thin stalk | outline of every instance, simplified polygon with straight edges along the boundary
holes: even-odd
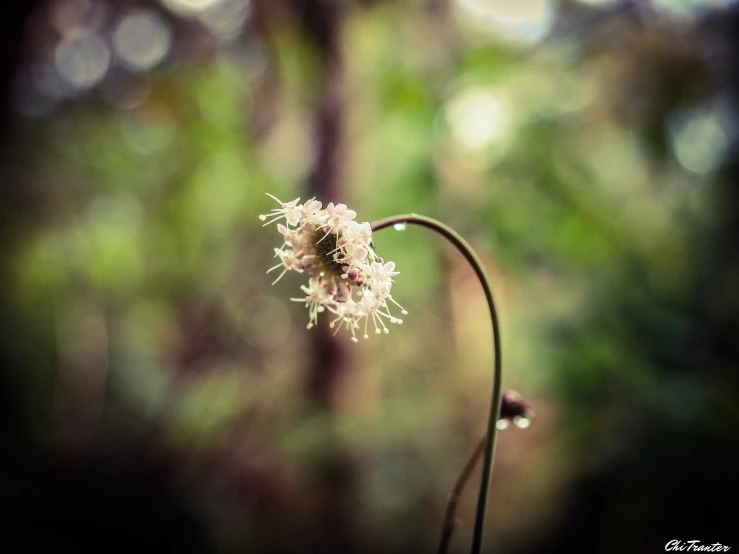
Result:
[[[464,488],[480,458],[483,454],[486,443],[486,437],[482,436],[475,449],[466,464],[455,485],[453,490],[448,499],[447,508],[445,515],[441,538],[437,554],[445,554],[448,550],[452,535],[456,525],[456,509]]]
[[[443,223],[431,218],[415,214],[406,214],[390,217],[374,222],[371,227],[374,232],[388,227],[403,224],[412,224],[428,228],[442,235],[454,245],[471,265],[483,288],[491,317],[493,336],[494,355],[493,362],[494,375],[492,395],[488,420],[481,482],[476,512],[471,553],[477,554],[481,552],[484,529],[497,435],[496,424],[501,410],[502,398],[502,365],[499,322],[490,281],[480,260],[469,244],[455,231]]]

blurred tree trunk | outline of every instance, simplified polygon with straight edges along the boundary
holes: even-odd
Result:
[[[316,494],[316,519],[311,535],[314,542],[309,550],[325,553],[359,552],[356,516],[356,491],[357,471],[337,432],[336,410],[342,385],[351,375],[345,336],[335,337],[325,321],[310,332],[312,349],[308,364],[308,392],[315,417],[325,418],[327,425],[326,450],[313,468]],[[317,66],[319,94],[314,126],[314,164],[307,183],[308,197],[315,197],[325,204],[329,202],[337,203],[345,199],[342,175],[345,101],[342,94],[343,82],[342,29],[345,3],[328,0],[294,0],[294,4],[306,33],[315,44],[318,54]]]
[[[310,475],[313,496],[305,501],[311,508],[312,516],[301,524],[298,537],[292,537],[289,550],[299,546],[304,552],[338,553],[359,552],[356,512],[357,471],[339,436],[337,414],[341,391],[351,369],[345,336],[335,337],[325,321],[308,332],[310,351],[306,357],[306,391],[310,413],[305,416],[325,423],[322,428],[328,436],[321,437],[321,452],[317,452],[312,467],[306,469]],[[312,136],[313,151],[311,171],[306,180],[306,194],[300,196],[304,199],[314,196],[324,204],[345,201],[342,173],[342,143],[344,135],[343,61],[341,39],[345,1],[325,0],[255,0],[252,15],[252,25],[268,44],[286,23],[297,23],[316,51],[315,67],[318,104],[315,109]],[[263,96],[267,105],[271,104],[280,87],[271,83]],[[260,122],[269,126],[273,118],[264,116],[260,103]],[[257,133],[266,132],[264,125],[258,125]]]

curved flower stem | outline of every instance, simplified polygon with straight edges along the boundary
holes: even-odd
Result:
[[[458,249],[473,268],[484,290],[492,322],[494,354],[494,376],[492,397],[487,427],[482,476],[475,519],[472,548],[472,554],[479,554],[481,550],[487,506],[497,435],[496,424],[501,410],[502,398],[502,366],[499,323],[490,281],[481,262],[469,244],[456,232],[445,224],[431,218],[415,214],[405,214],[390,217],[371,223],[372,230],[377,231],[390,226],[409,224],[417,225],[428,228],[442,235]]]

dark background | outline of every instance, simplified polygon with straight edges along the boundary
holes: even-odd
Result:
[[[0,496],[3,550],[193,552],[431,552],[436,547],[447,495],[485,425],[491,379],[489,329],[479,286],[459,256],[420,229],[377,232],[377,251],[398,266],[394,297],[410,311],[403,326],[356,346],[323,324],[306,331],[307,313],[295,302],[301,277],[289,276],[270,288],[276,232],[256,217],[276,206],[266,195],[348,203],[362,221],[413,211],[451,224],[474,245],[491,275],[501,307],[506,385],[521,391],[538,414],[531,428],[503,431],[497,455],[486,538],[486,552],[661,552],[669,539],[738,546],[735,501],[739,463],[737,350],[739,301],[737,122],[739,11],[734,2],[427,0],[406,1],[208,0],[129,1],[57,0],[7,8],[2,25],[0,161]],[[477,480],[465,491],[452,551],[469,549]]]

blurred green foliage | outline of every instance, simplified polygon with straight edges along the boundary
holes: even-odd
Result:
[[[5,293],[23,325],[16,349],[25,359],[23,402],[43,452],[137,449],[134,438],[156,428],[160,442],[174,448],[181,460],[178,477],[199,480],[196,505],[211,516],[217,543],[225,548],[269,542],[265,529],[311,523],[313,467],[339,444],[359,476],[351,507],[365,532],[397,546],[435,543],[447,493],[484,426],[491,382],[489,326],[480,288],[459,256],[419,229],[382,231],[375,238],[378,252],[400,268],[393,295],[411,312],[391,334],[348,347],[350,360],[333,415],[312,412],[306,386],[310,332],[304,307],[295,301],[302,280],[287,276],[272,288],[267,271],[279,239],[273,227],[262,228],[257,216],[275,206],[265,192],[286,200],[301,196],[319,141],[314,126],[321,59],[293,19],[262,37],[251,31],[198,60],[173,51],[170,60],[145,75],[146,98],[127,110],[109,106],[92,93],[64,101],[45,117],[24,119],[9,164],[34,193]],[[502,41],[450,13],[436,13],[412,2],[348,9],[343,27],[345,125],[342,198],[363,220],[407,212],[427,214],[453,225],[477,248],[491,274],[502,311],[506,385],[521,390],[539,414],[531,430],[503,432],[493,486],[490,541],[512,548],[530,530],[552,524],[568,482],[626,447],[648,418],[703,418],[718,409],[735,422],[736,405],[718,385],[695,388],[680,377],[682,347],[694,331],[690,310],[695,288],[714,276],[701,260],[708,240],[730,219],[715,172],[729,135],[716,89],[690,85],[709,71],[698,44],[654,20],[639,27],[615,11],[601,28],[581,28],[527,47]],[[718,145],[694,161],[680,159],[679,140]],[[633,115],[643,103],[665,116],[650,125]],[[475,493],[468,491],[460,517],[471,523]],[[266,482],[275,513],[260,503],[260,484]],[[562,2],[562,21],[575,14],[573,3]],[[458,545],[466,544],[472,525],[459,528]],[[680,113],[690,124],[669,126]]]

